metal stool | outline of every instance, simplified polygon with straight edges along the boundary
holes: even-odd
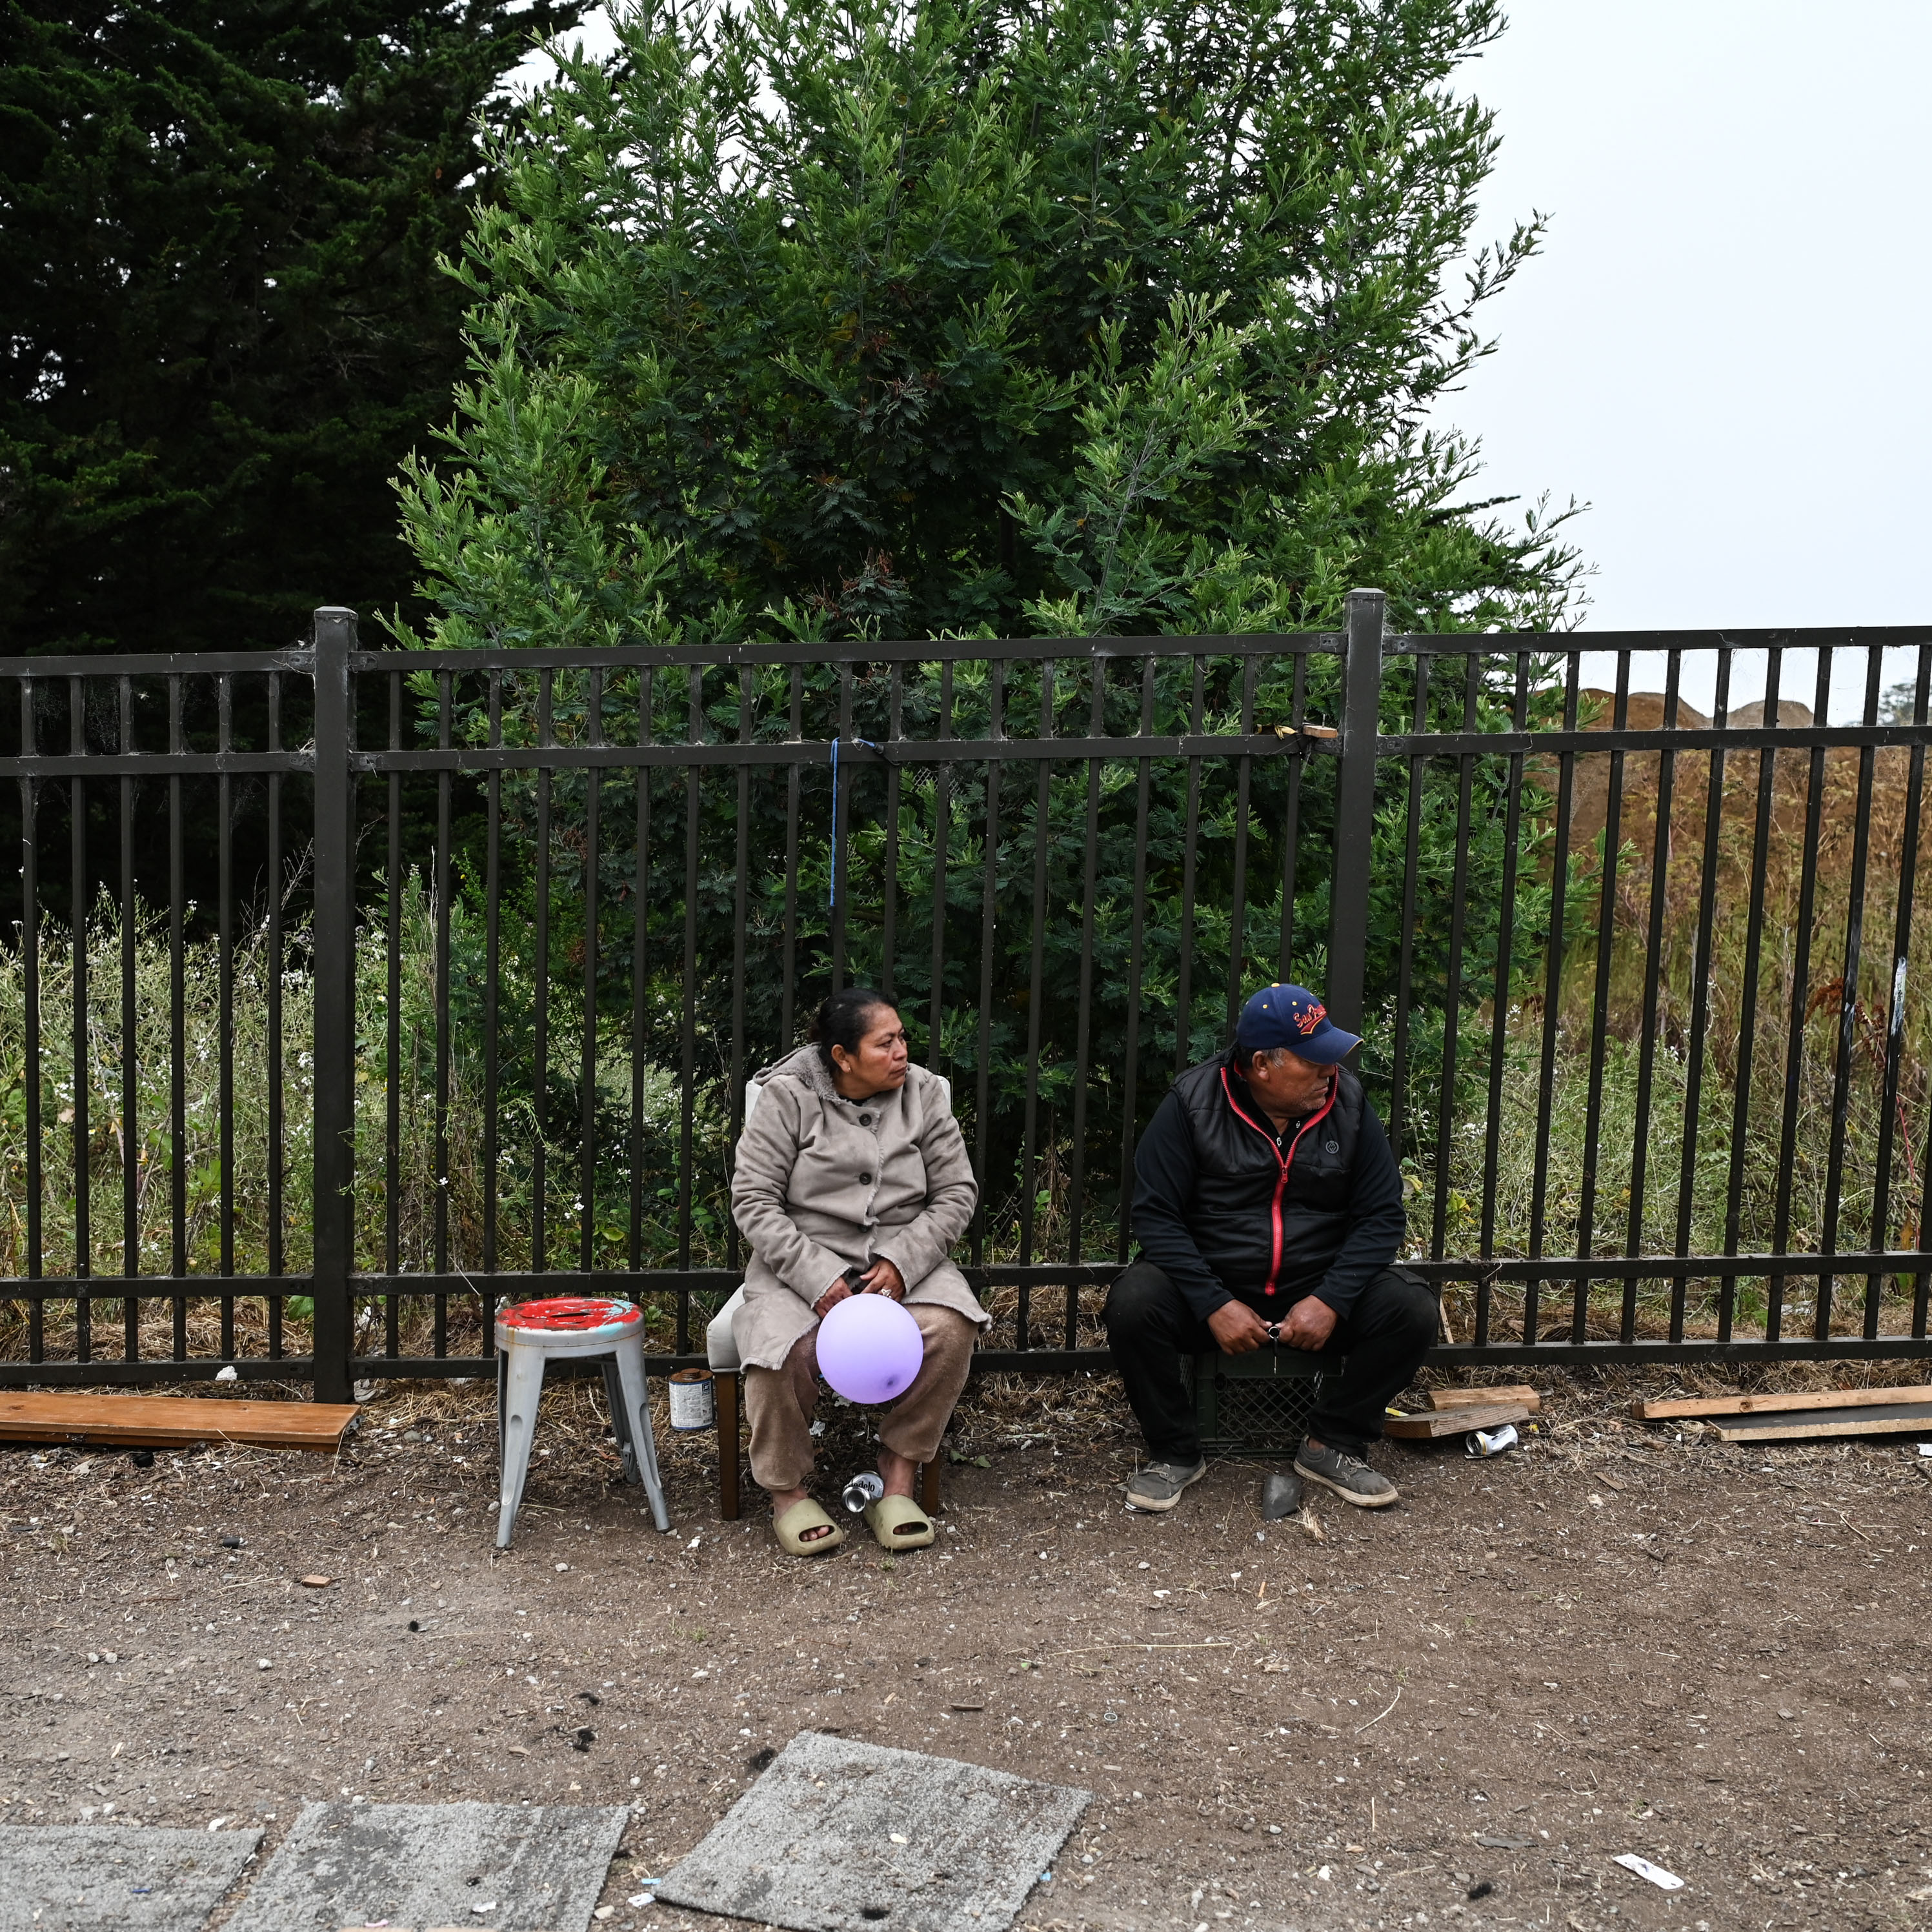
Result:
[[[642,1480],[658,1530],[668,1532],[670,1526],[657,1466],[646,1391],[642,1312],[634,1303],[616,1298],[568,1296],[534,1300],[500,1309],[495,1320],[499,1355],[500,1510],[496,1546],[508,1547],[526,1478],[546,1363],[549,1359],[605,1356],[604,1372],[614,1428],[628,1476]]]

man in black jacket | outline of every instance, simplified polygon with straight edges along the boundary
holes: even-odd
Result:
[[[1358,1507],[1380,1508],[1396,1501],[1396,1489],[1364,1459],[1367,1445],[1380,1437],[1384,1406],[1406,1386],[1437,1330],[1437,1304],[1426,1283],[1392,1265],[1406,1228],[1400,1176],[1385,1136],[1354,1072],[1340,1063],[1359,1040],[1330,1023],[1318,998],[1301,987],[1275,985],[1246,1002],[1229,1053],[1179,1076],[1138,1144],[1132,1225],[1141,1256],[1114,1280],[1104,1310],[1112,1351],[1152,1459],[1128,1484],[1127,1502],[1137,1510],[1168,1510],[1205,1472],[1191,1401],[1180,1377],[1183,1354],[1240,1353],[1276,1344],[1346,1354],[1346,1368],[1328,1382],[1294,1469]]]

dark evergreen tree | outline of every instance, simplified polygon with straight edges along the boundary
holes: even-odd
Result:
[[[443,418],[459,358],[460,292],[435,267],[437,254],[458,245],[481,192],[477,119],[536,32],[572,22],[581,0],[178,0],[152,6],[69,0],[3,0],[0,15],[0,651],[230,649],[287,642],[320,601],[382,607],[404,597],[410,573],[388,478],[430,422]]]

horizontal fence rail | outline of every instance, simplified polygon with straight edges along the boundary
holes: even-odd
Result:
[[[895,999],[921,1061],[949,1080],[982,1191],[960,1259],[995,1318],[982,1369],[1103,1367],[1100,1303],[1125,1256],[1135,1136],[1178,1070],[1222,1051],[1245,994],[1276,978],[1312,982],[1366,1038],[1362,1067],[1410,1192],[1409,1262],[1442,1287],[1447,1362],[1856,1358],[1926,1353],[1927,940],[1916,908],[1932,630],[1408,637],[1387,634],[1380,596],[1358,592],[1340,631],[1298,636],[1023,640],[612,650],[362,651],[349,611],[320,611],[309,644],[277,653],[0,660],[0,808],[17,820],[0,992],[0,1144],[12,1214],[0,1240],[0,1383],[136,1383],[238,1371],[339,1397],[371,1378],[488,1372],[495,1307],[547,1292],[620,1292],[643,1302],[660,1364],[700,1360],[704,1324],[742,1277],[728,1184],[748,1080],[793,1047],[824,993],[857,981]]]

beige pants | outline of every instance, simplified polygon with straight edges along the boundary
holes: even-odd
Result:
[[[754,1478],[768,1491],[781,1492],[804,1486],[814,1471],[813,1440],[810,1431],[818,1393],[815,1328],[795,1343],[780,1370],[749,1366],[743,1372],[743,1401],[750,1430],[749,1459]],[[968,1372],[977,1330],[975,1324],[952,1309],[937,1305],[908,1304],[924,1340],[924,1358],[919,1376],[878,1421],[878,1436],[883,1446],[916,1464],[933,1460]]]

